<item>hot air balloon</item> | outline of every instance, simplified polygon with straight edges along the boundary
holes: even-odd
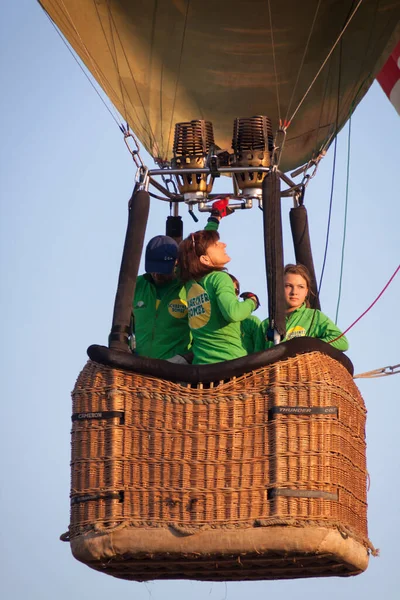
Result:
[[[213,580],[270,579],[359,574],[366,569],[373,547],[368,538],[366,507],[365,406],[352,378],[353,366],[346,356],[318,339],[302,338],[276,344],[273,349],[221,364],[184,366],[133,355],[128,348],[129,321],[151,194],[173,203],[175,220],[169,226],[179,228],[179,206],[208,212],[214,179],[222,175],[232,178],[231,208],[249,209],[257,203],[264,226],[270,324],[277,342],[284,336],[282,231],[280,201],[282,195],[293,196],[294,205],[290,217],[297,262],[308,265],[318,300],[304,200],[305,189],[325,153],[391,53],[399,37],[400,2],[363,0],[349,2],[236,0],[226,5],[208,1],[40,0],[43,7],[93,75],[128,124],[124,134],[137,166],[137,181],[132,198],[108,348],[95,345],[88,348],[89,361],[79,376],[73,394],[71,524],[63,539],[70,541],[73,556],[94,569],[120,578],[136,580],[178,578]],[[137,138],[158,164],[153,170],[141,161]],[[175,177],[173,192],[164,182]]]

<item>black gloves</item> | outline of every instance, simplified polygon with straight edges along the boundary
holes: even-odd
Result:
[[[259,308],[260,304],[260,302],[256,294],[255,294],[251,292],[245,292],[241,294],[240,295],[241,298],[246,299],[250,298],[255,304],[255,310],[257,310]]]

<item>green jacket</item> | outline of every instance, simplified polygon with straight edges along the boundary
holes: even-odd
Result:
[[[165,284],[156,284],[149,273],[138,277],[136,285],[132,311],[133,332],[135,336],[135,351],[138,355],[152,358],[165,359],[171,358],[177,354],[187,354],[191,342],[185,288],[178,278]],[[220,220],[210,217],[204,230],[218,230]]]
[[[258,338],[260,334],[261,322],[259,318],[255,314],[240,322],[242,343],[248,355],[257,351]]]
[[[240,322],[247,318],[255,308],[254,302],[250,299],[239,301],[235,293],[233,282],[227,273],[220,271],[213,271],[198,281],[192,280],[186,284],[189,324],[193,339],[192,350],[194,354],[193,364],[203,364],[220,362],[235,359],[247,355],[241,337]]]
[[[286,316],[286,337],[281,341],[286,341],[298,337],[311,337],[318,338],[327,343],[341,335],[341,331],[337,327],[326,315],[319,310],[308,308],[304,304]],[[259,339],[257,345],[257,350],[262,350],[274,347],[274,343],[265,339],[270,320],[266,319],[261,324]],[[348,342],[344,335],[330,345],[341,351],[346,351],[349,346]]]
[[[135,350],[138,355],[152,358],[167,359],[179,354],[187,353],[190,343],[190,331],[188,325],[188,315],[185,289],[181,282],[177,279],[164,284],[155,284],[150,274],[138,276],[135,292],[133,306],[135,342],[136,346]]]

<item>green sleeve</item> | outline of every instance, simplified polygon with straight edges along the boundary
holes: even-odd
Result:
[[[225,320],[229,322],[237,322],[246,319],[255,309],[255,303],[250,298],[243,301],[239,301],[235,293],[233,282],[227,273],[219,272],[212,273],[212,283],[215,291],[217,303]]]
[[[258,329],[256,338],[255,347],[255,352],[262,351],[274,347],[274,343],[267,340],[266,337],[266,333],[269,326],[269,321],[267,317],[261,324]]]
[[[259,318],[255,315],[251,315],[251,316],[242,321],[241,324],[242,341],[245,348],[248,354],[253,353],[257,351],[259,331],[261,327],[261,322]]]
[[[206,225],[204,228],[205,231],[217,231],[219,227],[219,219],[211,216],[212,217],[209,217]]]
[[[348,350],[349,344],[347,339],[333,322],[323,313],[319,312],[317,323],[315,329],[312,333],[312,337],[316,337],[327,343],[330,343],[330,345],[339,350],[344,351]],[[335,339],[339,337],[339,339]]]

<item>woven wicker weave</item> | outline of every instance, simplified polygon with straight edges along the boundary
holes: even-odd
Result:
[[[339,362],[317,351],[279,362],[227,382],[221,382],[199,389],[105,366],[89,361],[78,378],[73,394],[72,467],[70,540],[74,556],[95,568],[126,579],[184,578],[223,580],[356,574],[365,569],[368,562],[368,543],[366,512],[365,407],[351,376]]]

